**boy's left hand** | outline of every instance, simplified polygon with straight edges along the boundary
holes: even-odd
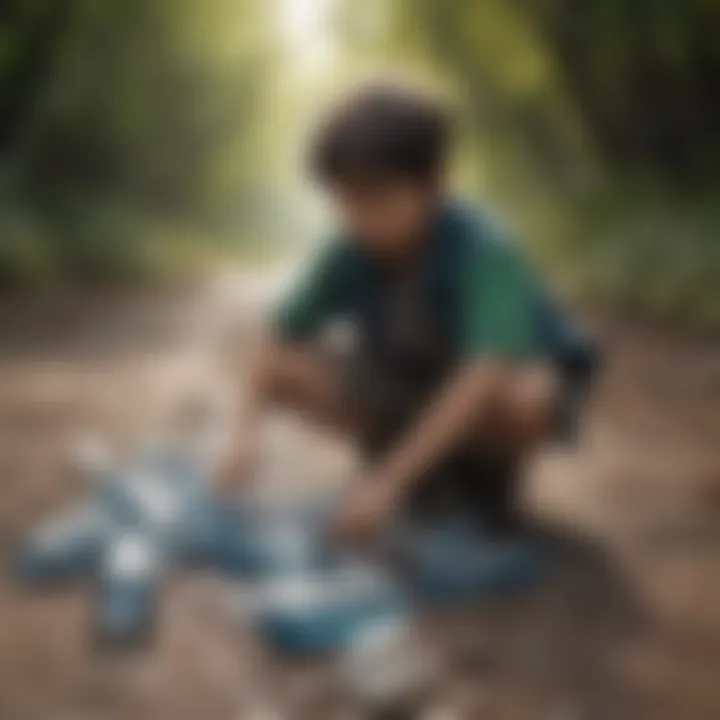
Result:
[[[361,542],[368,539],[378,532],[389,518],[397,504],[398,494],[394,484],[381,477],[371,477],[363,480],[356,492],[352,493],[343,506],[335,519],[332,530],[332,536],[342,541],[351,542]]]

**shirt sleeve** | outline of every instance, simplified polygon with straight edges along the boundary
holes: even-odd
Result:
[[[323,248],[300,273],[299,278],[293,282],[272,313],[271,322],[279,336],[285,340],[299,341],[310,339],[318,333],[327,317],[337,309],[342,288],[342,280],[339,273],[342,262],[342,247],[336,243]]]
[[[514,359],[527,358],[538,353],[533,324],[534,306],[533,278],[515,246],[501,238],[477,244],[463,271],[461,294],[461,353],[464,358],[491,357]]]

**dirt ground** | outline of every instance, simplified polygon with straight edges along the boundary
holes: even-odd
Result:
[[[545,584],[528,595],[479,607],[457,617],[427,619],[428,632],[473,643],[475,658],[453,668],[442,692],[458,718],[577,720],[591,719],[704,720],[720,718],[720,413],[720,348],[616,321],[597,324],[607,350],[605,371],[589,410],[582,445],[574,452],[547,451],[527,482],[527,510],[559,537],[558,563]],[[252,341],[262,305],[278,277],[234,273],[198,290],[131,297],[110,292],[0,302],[0,553],[6,562],[18,537],[39,518],[79,497],[84,490],[64,466],[68,446],[80,431],[103,432],[120,447],[162,423],[177,396],[194,389],[226,388],[227,378],[241,372],[243,351]],[[165,599],[157,645],[145,655],[118,659],[97,654],[87,641],[89,594],[83,586],[42,593],[19,587],[7,571],[0,578],[0,720],[239,720],[238,707],[262,685],[262,661],[234,624],[216,578],[190,574],[173,579]],[[271,446],[277,473],[295,485],[339,476],[350,468],[346,449],[283,420]],[[284,674],[286,686],[308,668],[292,668]],[[310,709],[305,717],[328,716],[325,711]],[[269,694],[279,695],[278,686],[269,683]]]

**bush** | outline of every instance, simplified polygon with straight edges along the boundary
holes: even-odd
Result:
[[[586,232],[576,248],[575,261],[579,283],[586,294],[596,301],[620,310],[668,321],[703,332],[720,333],[720,214],[707,200],[682,201],[655,194],[641,198],[631,193],[619,199],[606,200],[594,209],[585,225]]]

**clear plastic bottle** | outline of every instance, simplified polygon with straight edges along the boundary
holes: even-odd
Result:
[[[347,560],[323,571],[311,571],[272,578],[267,581],[259,594],[255,616],[259,631],[275,650],[288,655],[295,655],[342,650],[365,628],[380,622],[404,622],[408,615],[408,608],[402,593],[387,575],[371,565]]]
[[[96,566],[107,538],[108,524],[103,514],[97,504],[90,502],[54,517],[40,524],[20,545],[17,551],[15,562],[16,570],[22,579],[33,583],[56,582],[70,580],[91,572]]]
[[[99,572],[95,608],[95,628],[97,641],[107,645],[130,644],[135,645],[151,639],[154,635],[159,587],[164,576],[167,563],[161,548],[153,537],[141,531],[118,529],[106,550]]]

